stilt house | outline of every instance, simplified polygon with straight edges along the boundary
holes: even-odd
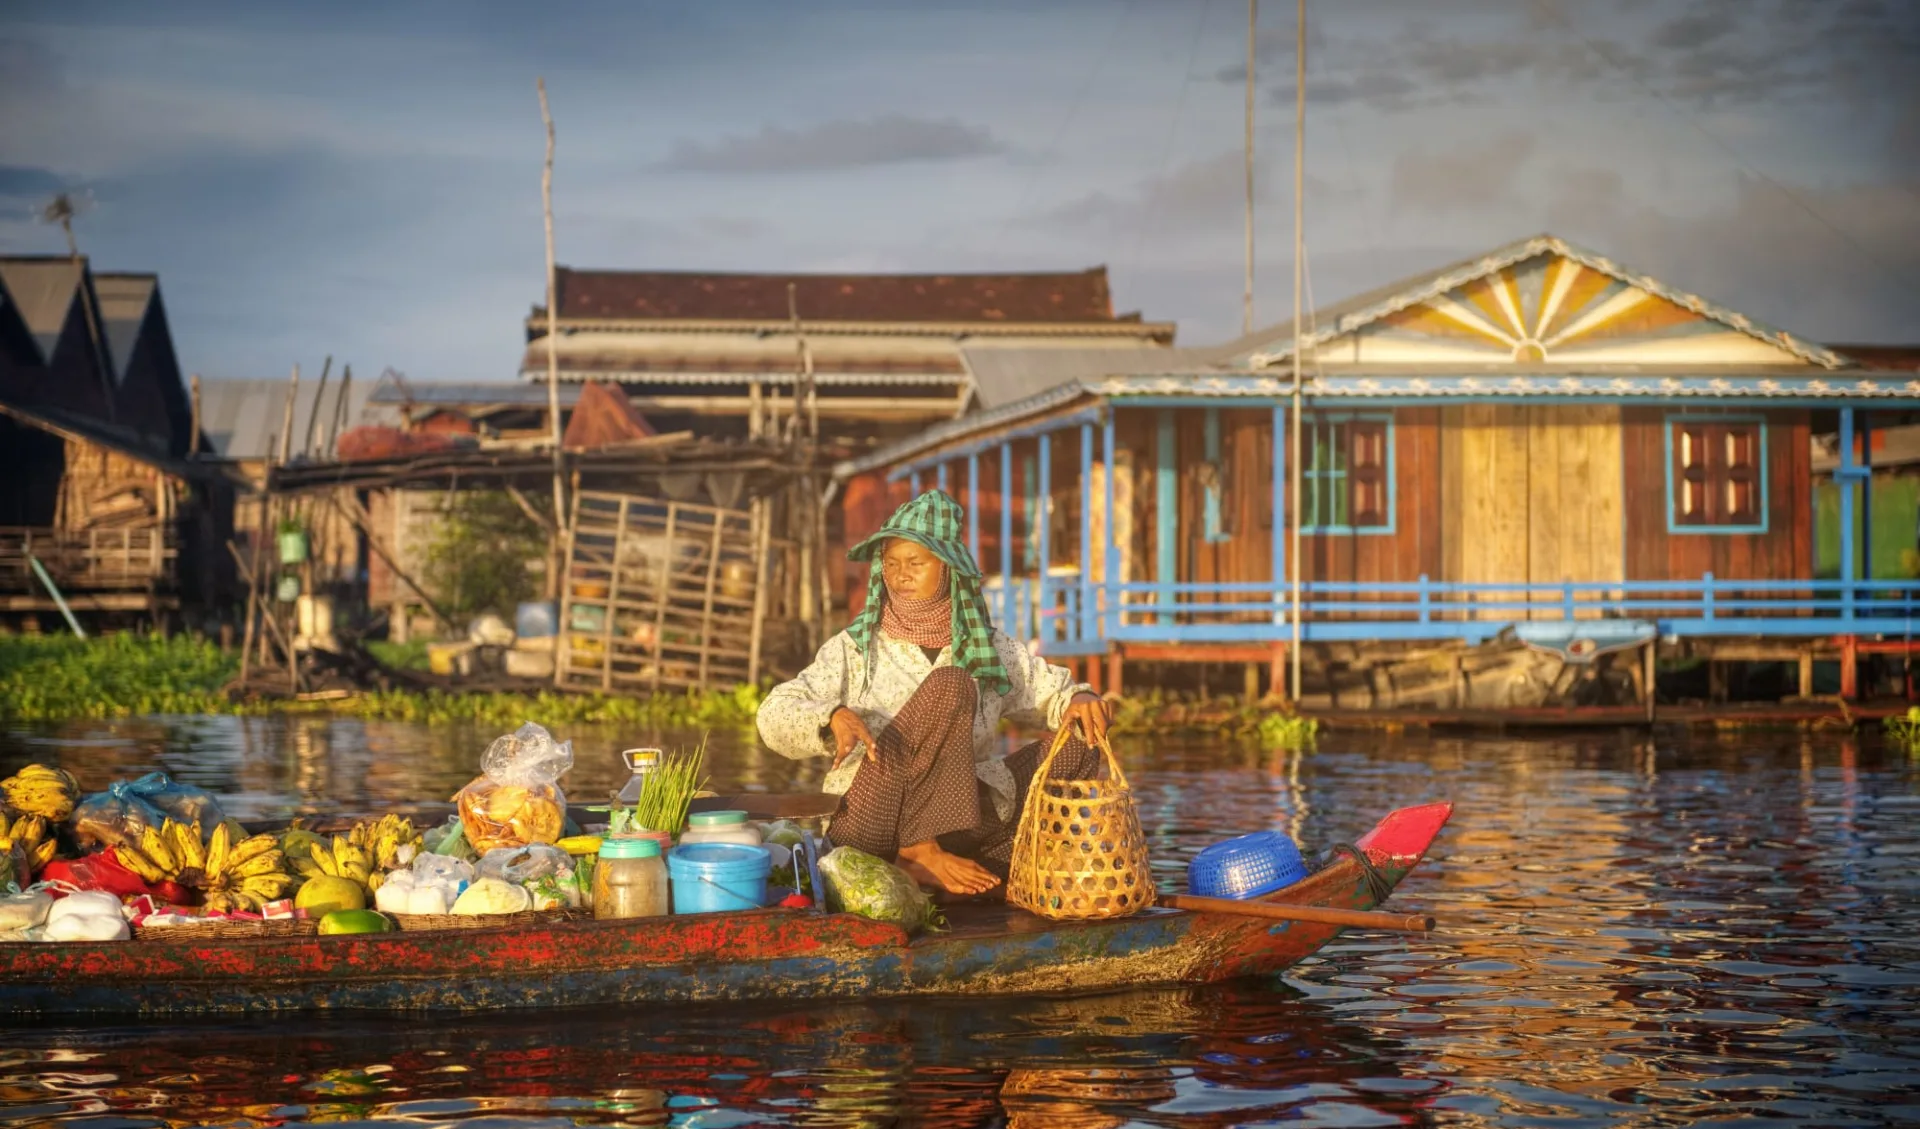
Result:
[[[1569,670],[1611,651],[1624,657],[1619,690],[1651,703],[1655,646],[1721,661],[1798,661],[1803,693],[1815,658],[1850,658],[1862,648],[1905,646],[1918,605],[1912,577],[1873,575],[1857,515],[1871,512],[1870,432],[1920,408],[1920,374],[1870,365],[1677,289],[1560,239],[1541,235],[1316,311],[1301,335],[1299,412],[1294,411],[1294,326],[1281,325],[1214,350],[1211,364],[1156,373],[1076,378],[1015,403],[934,427],[841,467],[849,530],[870,529],[911,492],[940,485],[968,506],[970,540],[987,573],[997,620],[1118,688],[1126,660],[1236,662],[1270,667],[1273,690],[1298,638],[1309,705],[1522,704],[1552,699],[1505,688],[1495,700],[1472,688],[1471,648],[1507,641],[1551,654]],[[1833,574],[1815,569],[1815,437],[1827,443],[1837,491]]]

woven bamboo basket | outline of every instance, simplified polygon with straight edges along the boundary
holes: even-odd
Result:
[[[134,939],[152,941],[197,941],[213,939],[275,938],[316,935],[318,926],[318,919],[279,919],[252,921],[215,918],[196,922],[154,926],[134,926],[131,930]]]
[[[529,910],[511,913],[473,914],[387,914],[400,931],[407,931],[458,929],[481,929],[514,926],[550,926],[592,916],[584,911],[563,909],[541,911]]]
[[[1144,838],[1126,776],[1105,737],[1093,741],[1106,766],[1106,779],[1053,781],[1049,772],[1071,729],[1063,724],[1033,778],[1020,816],[1011,861],[1007,901],[1054,921],[1124,917],[1154,904],[1155,894]]]

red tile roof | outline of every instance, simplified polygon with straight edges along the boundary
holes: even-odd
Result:
[[[1920,371],[1920,345],[1832,345],[1831,349],[1865,366],[1882,369]]]
[[[886,322],[1093,323],[1123,321],[1114,316],[1105,266],[1074,273],[899,275],[732,274],[699,272],[589,271],[561,267],[558,272],[559,313],[566,318],[785,321],[789,317],[788,284],[795,284],[798,312],[805,321]]]

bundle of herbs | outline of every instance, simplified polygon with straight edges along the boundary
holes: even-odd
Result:
[[[647,776],[634,806],[630,811],[623,808],[614,813],[609,831],[644,830],[679,835],[686,826],[691,800],[709,784],[703,772],[708,737],[704,733],[699,745],[693,749],[662,753],[656,768]]]

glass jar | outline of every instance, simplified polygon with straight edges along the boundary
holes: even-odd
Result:
[[[762,834],[757,825],[748,823],[745,811],[732,810],[695,813],[689,816],[687,829],[681,835],[679,841],[682,845],[705,843],[726,843],[747,846],[762,846]]]
[[[625,750],[620,754],[631,774],[629,781],[614,795],[615,802],[623,806],[631,807],[637,803],[647,778],[657,769],[662,750],[655,748],[636,748]]]
[[[603,841],[593,872],[593,914],[596,919],[632,918],[667,915],[670,911],[669,878],[658,842],[651,839],[610,838]]]

